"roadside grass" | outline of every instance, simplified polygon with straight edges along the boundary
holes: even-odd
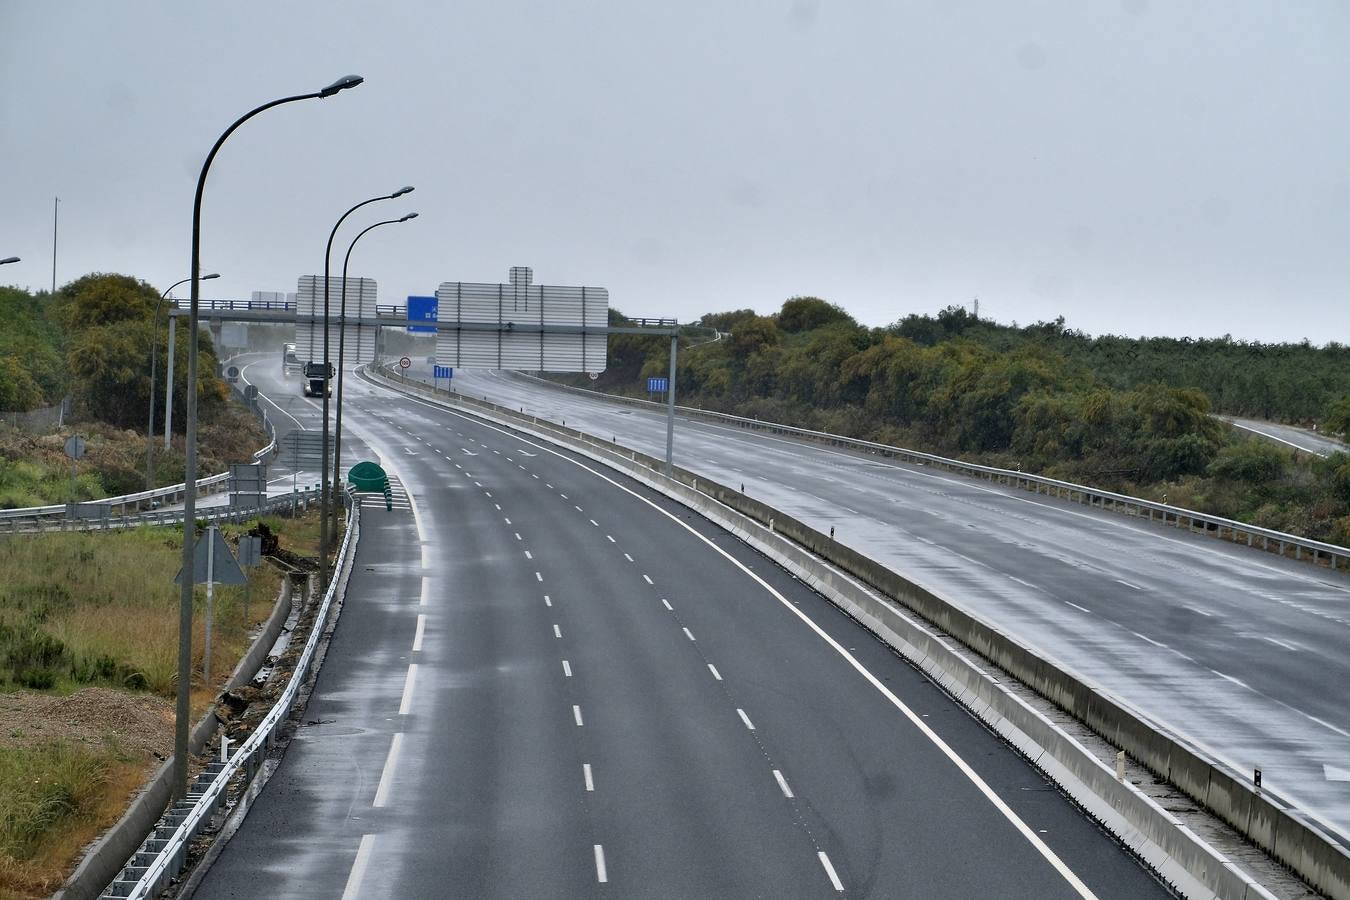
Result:
[[[33,898],[49,896],[63,881],[69,862],[81,849],[121,815],[128,796],[145,781],[145,765],[110,742],[96,748],[65,741],[52,741],[36,748],[0,746],[0,844],[0,897]]]
[[[173,528],[0,536],[0,691],[52,696],[67,704],[77,699],[67,696],[88,687],[110,688],[131,695],[173,697],[176,690],[179,588],[173,581],[180,564],[181,532]],[[34,745],[21,734],[0,734],[0,898],[47,897],[64,879],[84,846],[121,815],[131,794],[143,784],[155,760],[122,750],[115,729],[96,740],[63,737],[64,715],[46,716],[43,732],[53,738]],[[246,649],[252,629],[270,615],[283,575],[271,564],[252,570],[247,620],[244,586],[215,586],[211,685],[202,684],[205,588],[198,586],[193,621],[193,721],[204,713]],[[271,515],[260,520],[278,537],[279,548],[291,557],[317,557],[318,514],[314,510],[295,520]],[[233,551],[237,537],[256,523],[221,527]]]

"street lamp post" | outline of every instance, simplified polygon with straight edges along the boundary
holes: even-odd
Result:
[[[352,250],[358,241],[368,232],[383,225],[402,223],[416,218],[418,214],[414,212],[397,219],[385,220],[369,226],[359,233],[351,242],[344,258],[341,286],[341,297],[339,317],[339,347],[337,373],[337,383],[332,484],[335,492],[341,483],[340,464],[340,451],[342,431],[343,385],[345,341],[345,312],[347,277],[348,266]]]
[[[188,719],[190,715],[191,631],[194,582],[195,501],[197,470],[197,389],[200,280],[200,241],[201,205],[208,171],[217,153],[227,138],[248,119],[270,108],[295,101],[330,97],[345,89],[357,86],[364,80],[359,76],[348,75],[315,92],[281,98],[259,106],[239,118],[222,133],[209,152],[200,173],[194,197],[190,275],[191,281],[186,402],[184,512],[180,606],[178,676],[176,703],[175,748],[172,777],[174,798],[186,796]]]
[[[322,398],[321,427],[320,538],[320,587],[325,590],[328,582],[328,561],[330,536],[330,514],[335,514],[335,510],[330,510],[330,494],[327,463],[329,450],[329,435],[328,428],[330,383],[327,379],[330,368],[329,343],[329,326],[330,304],[329,276],[332,245],[338,230],[345,219],[358,209],[371,203],[397,198],[412,192],[415,187],[405,186],[390,194],[373,197],[358,203],[349,209],[338,219],[330,233],[325,252],[324,279],[323,364],[326,378]],[[336,484],[332,490],[336,493]]]
[[[147,429],[146,472],[146,491],[153,489],[153,422],[156,397],[158,326],[163,302],[173,289],[191,280],[189,277],[175,283],[165,290],[157,303],[154,319],[154,335],[152,339],[152,365],[150,377],[150,394]],[[202,276],[201,281],[220,278],[219,272]],[[166,350],[166,354],[173,355],[175,349],[171,346]],[[170,382],[166,387],[166,393],[173,390]]]

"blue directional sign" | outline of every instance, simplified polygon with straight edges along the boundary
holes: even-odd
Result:
[[[436,321],[438,313],[438,299],[434,296],[407,296],[407,318],[409,322]],[[407,329],[408,333],[436,333],[437,329],[433,326],[409,325]]]
[[[647,389],[649,393],[659,393],[666,392],[669,387],[669,379],[666,377],[649,377],[647,381]]]
[[[453,379],[453,367],[445,367],[437,365],[433,365],[433,379],[439,379],[443,378],[448,379]]]

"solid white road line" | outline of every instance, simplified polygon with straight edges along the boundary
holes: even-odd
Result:
[[[565,677],[572,677],[572,672],[569,661],[564,659],[562,662],[562,666],[564,673]]]
[[[573,705],[572,709],[573,709],[575,723],[579,727],[583,725],[582,713],[579,705]]]
[[[754,731],[755,727],[743,709],[737,708],[737,713],[745,725],[749,730]]]
[[[341,900],[357,900],[361,892],[361,885],[368,863],[375,835],[371,834],[366,834],[362,836]]]
[[[793,799],[794,795],[780,770],[774,769],[772,771],[775,779],[786,798]]]
[[[583,771],[585,787],[585,791],[594,792],[594,786],[592,769],[591,764],[587,763],[583,765]]]
[[[422,649],[426,620],[425,614],[418,614],[415,635],[412,648],[413,652],[420,652]]]
[[[684,627],[683,630],[685,634],[691,642],[696,640],[692,633],[688,627]]]
[[[902,714],[971,782],[991,804],[1060,875],[1080,897],[1095,900],[1095,895],[1059,857],[938,734],[850,652],[790,601],[744,564],[689,524],[651,500],[591,467],[563,453],[493,425],[482,425],[576,466],[651,508],[685,530],[754,581],[823,641]],[[416,398],[406,397],[410,401],[465,419],[473,417]],[[483,420],[473,419],[481,425]]]
[[[608,879],[603,848],[601,844],[594,844],[594,852],[598,883],[606,883]]]
[[[722,681],[723,679],[716,667],[709,662],[708,667],[714,678],[718,681]]]
[[[653,583],[652,579],[647,575],[643,574],[643,578],[647,584],[652,585]]]
[[[838,892],[844,892],[844,887],[827,855],[824,851],[819,851],[818,856],[834,888]]]
[[[673,612],[673,607],[666,598],[661,598],[661,601],[667,610]]]
[[[393,736],[390,748],[373,803],[373,806],[378,808],[386,805],[394,771],[396,767],[403,737],[403,732],[397,732]]]
[[[553,631],[556,639],[561,639],[561,634],[559,625],[555,623],[553,626]]]
[[[414,687],[418,668],[418,664],[414,663],[409,665],[405,681],[405,685],[399,710],[399,715],[404,715],[408,714],[410,710]]]

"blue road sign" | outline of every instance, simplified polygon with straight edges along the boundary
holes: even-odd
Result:
[[[436,321],[438,312],[438,302],[436,296],[407,296],[407,318],[409,322]],[[409,325],[407,329],[408,333],[434,333],[438,330],[434,327]]]
[[[443,378],[448,379],[453,379],[453,367],[445,367],[437,365],[433,365],[433,379],[439,379]]]
[[[667,392],[669,385],[669,379],[666,377],[649,377],[647,381],[647,389],[649,393],[656,393]]]

